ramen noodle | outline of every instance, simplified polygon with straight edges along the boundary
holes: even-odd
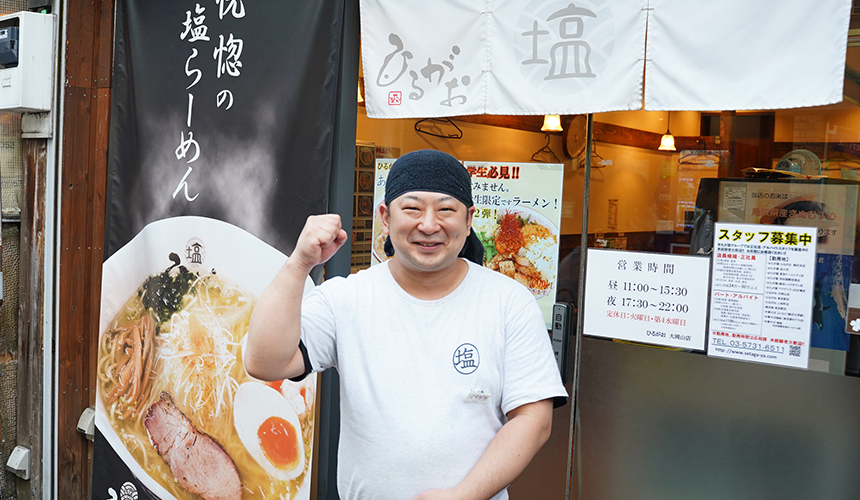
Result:
[[[485,249],[484,263],[486,267],[500,272],[516,280],[530,289],[536,296],[548,293],[556,274],[555,256],[557,252],[557,237],[550,229],[535,217],[528,214],[507,210],[494,219],[475,219],[476,232]]]
[[[148,409],[158,402],[162,393],[168,394],[197,431],[210,436],[229,456],[240,474],[244,499],[293,498],[308,476],[312,441],[313,391],[304,385],[282,391],[281,383],[267,384],[285,396],[295,411],[301,430],[303,468],[286,481],[273,478],[250,453],[238,436],[236,427],[243,425],[234,419],[234,398],[240,386],[251,381],[243,369],[240,343],[247,332],[251,312],[256,300],[252,294],[213,273],[199,274],[181,266],[175,266],[148,278],[112,319],[100,338],[98,367],[99,391],[112,429],[140,467],[171,494],[180,499],[199,499],[179,485],[170,469],[152,444],[144,422]],[[295,402],[296,394],[300,394],[302,405]],[[283,382],[284,390],[292,383]]]

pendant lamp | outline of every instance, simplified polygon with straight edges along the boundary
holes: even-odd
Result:
[[[657,150],[671,151],[675,151],[676,149],[674,141],[674,138],[669,129],[670,112],[667,112],[667,129],[666,133],[662,136],[660,145]]]
[[[560,119],[560,115],[545,115],[543,124],[540,131],[551,132],[559,132],[563,130]]]

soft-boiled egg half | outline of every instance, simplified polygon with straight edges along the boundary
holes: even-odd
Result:
[[[303,444],[301,427],[296,412],[285,398],[275,389],[256,382],[246,382],[239,387],[234,400],[234,425],[241,441],[253,458],[274,478],[280,480],[292,480],[303,472],[305,463],[305,452]]]

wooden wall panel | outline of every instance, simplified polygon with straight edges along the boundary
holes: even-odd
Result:
[[[77,139],[64,143],[62,155],[63,170],[60,181],[61,205],[59,297],[60,307],[57,325],[57,346],[59,358],[57,391],[59,396],[58,429],[58,450],[57,465],[59,473],[58,483],[59,491],[68,492],[71,498],[84,498],[86,491],[87,458],[90,452],[88,443],[76,430],[77,419],[90,402],[84,392],[90,383],[89,372],[90,366],[89,343],[94,341],[89,303],[96,298],[89,295],[93,269],[90,253],[87,248],[92,242],[92,229],[88,189],[89,169],[91,145],[89,141],[90,117],[92,90],[68,86],[65,91],[65,108],[64,127],[72,129]]]
[[[95,403],[95,378],[103,248],[112,60],[114,4],[112,0],[69,0],[66,9],[66,76],[64,83],[62,171],[59,188],[60,195],[59,304],[56,345],[59,362],[57,369],[58,389],[57,429],[58,449],[57,463],[58,489],[64,499],[90,499],[91,458],[92,446],[75,428],[82,410]]]
[[[42,426],[43,410],[42,405],[43,391],[42,376],[43,365],[42,361],[44,328],[44,295],[45,205],[47,162],[47,140],[23,140],[24,174],[20,240],[18,353],[18,393],[17,444],[28,447],[31,451],[31,472],[30,481],[17,481],[17,495],[18,499],[39,498],[45,484],[42,468],[37,465],[42,463]]]
[[[114,0],[96,2],[98,19],[97,21],[99,28],[97,42],[98,52],[94,57],[95,65],[95,84],[97,88],[110,88],[112,79],[113,47],[114,32],[113,28],[115,8],[114,10]]]
[[[662,134],[611,124],[596,122],[594,124],[593,138],[595,142],[621,145],[652,150],[656,150],[661,144]],[[675,143],[677,151],[688,150],[720,149],[716,136],[675,136]]]

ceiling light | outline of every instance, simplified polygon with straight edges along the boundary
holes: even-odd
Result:
[[[543,124],[540,131],[551,132],[559,132],[563,130],[560,119],[560,115],[545,115]]]
[[[670,114],[671,113],[667,112],[667,129],[666,133],[662,136],[660,145],[657,150],[671,151],[675,151],[676,150],[674,138],[669,129],[669,122]]]

